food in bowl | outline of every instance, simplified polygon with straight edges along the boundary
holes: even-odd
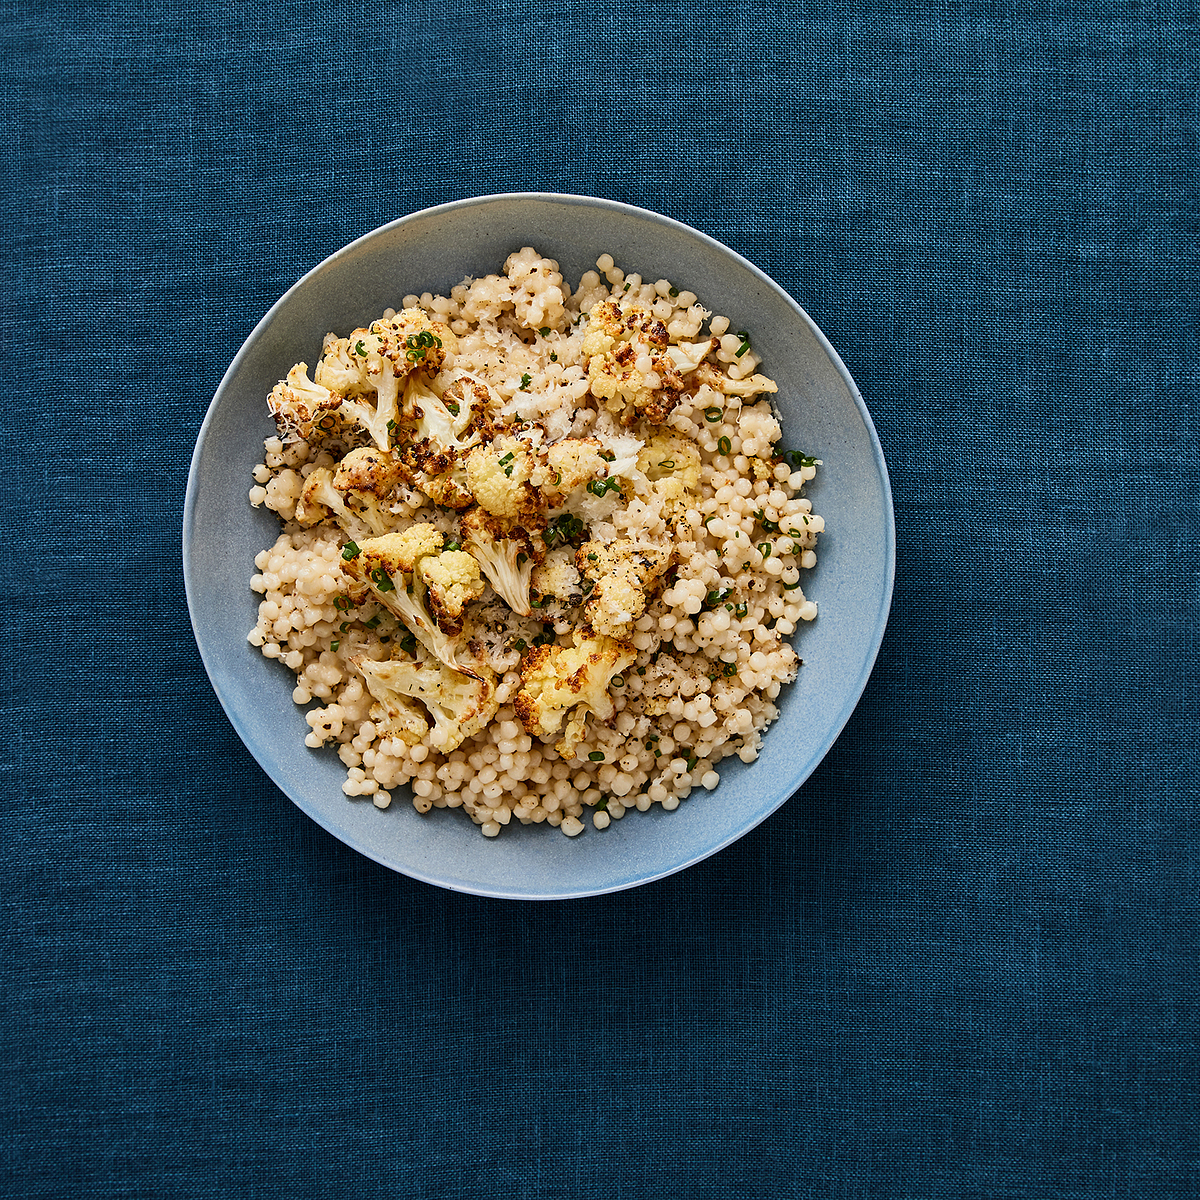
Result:
[[[526,247],[508,257],[500,273],[462,281],[446,296],[410,295],[363,328],[327,336],[314,368],[295,363],[267,398],[277,429],[256,469],[250,502],[274,510],[283,525],[274,545],[257,554],[251,587],[263,596],[249,641],[295,673],[294,701],[307,707],[308,747],[334,747],[348,771],[342,791],[385,808],[406,783],[418,811],[460,807],[488,837],[511,822],[546,823],[571,836],[657,804],[672,810],[696,787],[716,788],[723,757],[754,761],[782,687],[793,681],[801,663],[788,639],[818,611],[801,587],[825,524],[801,492],[821,464],[781,445],[781,430],[751,336],[703,307],[695,294],[625,273],[605,254],[572,290],[553,261]]]

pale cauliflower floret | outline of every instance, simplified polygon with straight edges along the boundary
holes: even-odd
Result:
[[[522,661],[520,689],[512,704],[530,736],[548,739],[561,730],[565,718],[568,725],[554,748],[564,759],[570,759],[586,731],[586,718],[591,713],[604,722],[613,716],[614,704],[608,689],[614,676],[636,662],[637,652],[630,644],[602,636],[588,637],[576,632],[574,646],[542,645],[529,650]]]
[[[331,428],[337,423],[333,414],[340,406],[343,398],[324,386],[309,379],[307,363],[301,362],[292,367],[284,380],[277,383],[268,396],[268,408],[275,421],[279,435],[284,441],[291,442],[312,437],[325,421]]]
[[[620,539],[610,543],[592,540],[584,543],[576,553],[575,562],[586,584],[592,585],[584,607],[584,619],[595,632],[617,638],[630,635],[632,624],[645,610],[648,600],[648,590],[670,565],[671,551],[653,543]]]
[[[755,406],[743,408],[738,419],[738,431],[742,444],[742,453],[750,457],[770,457],[774,445],[781,436],[781,428],[779,422],[771,411],[768,403],[762,402]]]
[[[701,478],[701,460],[699,451],[693,440],[672,433],[656,433],[647,443],[638,456],[637,465],[648,486],[639,487],[639,491],[661,499],[667,515],[676,515],[698,496]]]
[[[507,528],[479,505],[468,510],[461,519],[460,530],[465,545],[497,594],[519,615],[528,615],[531,611],[529,590],[533,569],[545,553],[545,544],[540,537],[533,537],[522,527]]]
[[[419,700],[434,722],[432,729],[424,723],[429,743],[442,753],[449,753],[486,726],[498,709],[494,675],[485,668],[470,676],[439,662],[398,660],[378,661],[361,658],[354,660],[379,708],[371,716],[378,714],[387,731],[409,742],[421,718],[411,700]]]
[[[474,448],[465,456],[466,486],[481,507],[494,516],[511,522],[527,523],[535,520],[541,506],[535,492],[527,485],[535,464],[530,441],[503,433],[489,443]]]

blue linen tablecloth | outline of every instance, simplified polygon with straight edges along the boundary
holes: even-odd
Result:
[[[211,3],[12,0],[0,9],[5,232],[3,457],[3,912],[0,1191],[9,1196],[220,1196],[954,1198],[1186,1197],[1200,1195],[1200,820],[1197,813],[1197,621],[1200,598],[1197,457],[1200,21],[1193,3],[634,3]],[[891,623],[863,701],[827,759],[794,799],[740,843],[680,875],[612,897],[543,905],[457,896],[390,873],[335,842],[284,799],[241,746],[212,693],[189,631],[178,552],[186,467],[209,398],[239,344],[283,289],[342,243],[392,218],[460,196],[518,190],[581,192],[636,203],[694,224],[765,268],[814,316],[854,373],[879,428],[895,492],[900,557]]]

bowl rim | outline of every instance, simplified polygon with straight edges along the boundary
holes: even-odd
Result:
[[[387,869],[442,889],[499,899],[538,900],[576,899],[628,890],[678,873],[722,851],[751,832],[794,796],[826,757],[861,700],[879,654],[888,623],[894,592],[896,565],[896,522],[890,477],[876,427],[859,388],[835,347],[810,315],[782,285],[728,244],[676,218],[626,202],[581,194],[534,191],[493,193],[464,197],[423,208],[388,221],[357,236],[306,270],[273,302],[248,333],[219,380],[196,434],[184,499],[181,546],[185,595],[194,638],[212,688],[236,733],[274,785],[308,817],[343,844]],[[651,873],[599,887],[583,887],[542,894],[449,882],[412,864],[399,865],[345,829],[332,827],[313,806],[302,804],[276,781],[256,750],[237,709],[223,687],[199,631],[195,580],[189,549],[195,523],[202,452],[225,393],[260,338],[282,308],[315,276],[358,251],[364,244],[405,225],[458,211],[511,201],[533,201],[604,209],[668,228],[699,241],[735,261],[779,297],[805,325],[841,379],[864,425],[878,477],[881,497],[884,573],[879,594],[878,619],[856,680],[847,687],[842,707],[828,726],[818,753],[814,754],[808,770],[777,801],[713,845]]]

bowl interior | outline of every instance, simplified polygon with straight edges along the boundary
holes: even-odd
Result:
[[[512,898],[563,898],[619,890],[677,871],[716,852],[758,824],[796,791],[830,748],[864,689],[886,624],[894,571],[894,522],[886,467],[866,406],[840,359],[797,303],[755,267],[718,242],[667,218],[621,204],[588,198],[537,194],[487,197],[440,206],[391,223],[359,239],[315,268],[281,298],[254,330],[221,380],[197,440],[184,507],[183,548],[187,597],[198,645],[218,697],[241,738],[282,792],[339,840],[394,870],[451,889]],[[274,513],[250,508],[247,497],[264,438],[273,432],[264,397],[294,362],[316,363],[326,331],[348,332],[411,293],[443,293],[466,277],[499,272],[508,253],[527,245],[555,259],[572,287],[603,252],[645,279],[667,278],[752,335],[766,372],[781,385],[777,400],[786,447],[822,458],[824,465],[806,493],[826,520],[815,569],[804,576],[805,594],[819,604],[820,616],[799,628],[792,642],[805,665],[778,701],[782,716],[769,728],[759,760],[747,766],[734,756],[720,765],[721,783],[712,794],[699,788],[672,814],[655,807],[571,839],[548,827],[511,825],[496,839],[485,839],[463,813],[437,809],[421,817],[400,788],[387,812],[341,793],[344,770],[334,752],[307,750],[303,711],[291,701],[292,674],[247,643],[259,601],[248,585],[255,555],[279,533]]]

